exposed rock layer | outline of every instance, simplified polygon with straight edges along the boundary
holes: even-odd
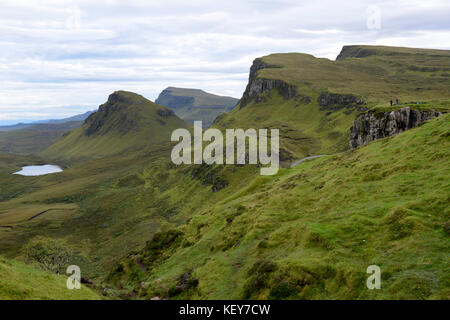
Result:
[[[364,104],[364,100],[357,97],[357,96],[350,94],[338,94],[336,93],[322,92],[318,98],[318,102],[321,107],[334,106],[353,106],[360,105]]]
[[[121,113],[117,120],[116,118],[115,124],[122,133],[125,133],[133,129],[136,124],[137,118],[136,120],[135,115],[131,114],[122,113],[121,110],[123,105],[130,105],[134,103],[127,97],[116,92],[109,96],[108,100],[105,104],[100,105],[98,111],[91,114],[85,121],[85,123],[87,126],[85,133],[87,136],[91,136],[100,133],[101,128],[113,120],[114,114]]]
[[[372,141],[382,138],[396,135],[404,131],[418,126],[427,120],[440,116],[442,113],[432,110],[427,111],[419,110],[413,110],[409,107],[405,107],[391,112],[386,112],[379,114],[372,112],[361,114],[356,118],[350,130],[349,145],[351,149],[367,144]]]
[[[279,66],[272,65],[264,63],[260,58],[255,59],[250,69],[249,80],[248,84],[244,93],[240,101],[239,106],[240,110],[253,100],[256,102],[263,102],[265,98],[264,97],[264,93],[267,93],[274,89],[277,89],[280,95],[287,99],[296,98],[300,95],[297,94],[297,87],[289,84],[281,80],[277,79],[269,79],[261,78],[257,77],[257,72],[262,69],[269,68],[279,68]],[[305,96],[304,102],[309,103],[310,99],[308,100]]]

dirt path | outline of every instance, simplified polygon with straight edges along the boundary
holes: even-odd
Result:
[[[31,221],[32,220],[49,211],[54,210],[66,210],[68,209],[56,208],[51,208],[49,209],[48,209],[38,213],[31,217],[27,219],[27,221]]]
[[[136,258],[134,260],[136,264],[140,269],[144,274],[146,272],[146,268],[145,267],[141,262],[138,257],[134,257]]]
[[[292,168],[301,163],[307,160],[312,159],[318,158],[320,157],[329,156],[327,155],[313,155],[315,156],[311,156],[303,158],[292,163],[291,163],[290,167]]]

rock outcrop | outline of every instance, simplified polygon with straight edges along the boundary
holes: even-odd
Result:
[[[168,109],[158,109],[157,112],[158,115],[165,118],[165,117],[169,117],[174,115],[175,114],[172,110]]]
[[[355,107],[359,105],[363,105],[365,103],[363,99],[351,94],[341,94],[326,92],[324,92],[319,95],[318,100],[319,106],[323,108],[327,108],[338,109],[345,107],[349,108],[350,107]]]
[[[442,113],[432,110],[413,110],[409,107],[404,107],[400,109],[388,112],[380,113],[370,112],[359,115],[355,120],[350,130],[349,145],[351,149],[368,144],[372,141],[382,138],[396,135],[404,131],[418,126],[427,120],[440,116]]]
[[[241,109],[251,102],[252,100],[256,102],[264,102],[265,100],[264,93],[267,93],[274,89],[277,89],[280,95],[286,99],[297,98],[301,96],[297,92],[297,87],[289,84],[282,80],[276,79],[266,79],[257,77],[257,72],[262,69],[269,68],[281,68],[278,66],[272,65],[265,63],[259,58],[254,60],[250,69],[249,80],[245,91],[239,103],[239,108]],[[310,101],[309,97],[302,96],[302,100],[306,103]]]
[[[106,103],[100,105],[98,111],[91,114],[85,121],[86,128],[85,135],[90,136],[101,133],[101,128],[110,122],[114,120],[117,128],[123,133],[125,133],[131,130],[135,127],[137,120],[135,115],[120,112],[124,105],[132,105],[134,102],[127,96],[118,91],[111,94]]]

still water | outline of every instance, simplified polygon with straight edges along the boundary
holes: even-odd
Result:
[[[59,166],[55,165],[38,165],[36,166],[25,166],[19,171],[12,174],[15,174],[25,176],[36,176],[54,173],[63,171]]]

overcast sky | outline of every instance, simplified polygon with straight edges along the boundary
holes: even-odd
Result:
[[[97,108],[111,92],[122,89],[137,92],[152,100],[167,86],[198,88],[214,93],[240,98],[247,82],[251,62],[257,57],[277,52],[303,52],[331,59],[335,58],[344,44],[373,44],[450,49],[450,2],[445,0],[395,1],[341,1],[241,0],[214,1],[192,0],[188,1],[88,0],[75,1],[65,0],[0,0],[0,124],[51,118],[61,118]]]

